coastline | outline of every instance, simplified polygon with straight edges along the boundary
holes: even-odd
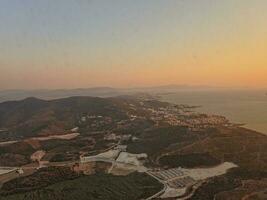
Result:
[[[180,104],[185,104],[191,106],[197,105],[195,111],[200,113],[220,115],[226,117],[230,122],[234,124],[238,124],[243,127],[265,135],[267,135],[267,112],[263,112],[267,109],[267,100],[265,95],[262,95],[262,91],[237,91],[233,92],[229,91],[176,91],[176,92],[158,95],[157,96],[159,101],[164,101],[169,103]]]

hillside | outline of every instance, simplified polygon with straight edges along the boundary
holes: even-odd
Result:
[[[90,97],[72,97],[70,98],[47,101],[34,98],[28,98],[21,101],[15,101],[5,102],[0,104],[0,127],[10,134],[10,137],[31,137],[41,135],[58,134],[62,134],[75,126],[82,117],[90,115],[93,116],[103,115],[106,117],[111,117],[115,120],[123,119],[126,117],[125,112],[122,108],[123,102],[118,99],[109,99]]]
[[[29,171],[27,179],[17,179],[3,180],[3,187],[0,192],[6,195],[4,189],[18,185],[16,181],[27,180],[30,186],[32,181],[42,182],[34,172],[41,173],[39,166],[45,167],[54,166],[67,166],[74,170],[81,157],[101,155],[111,156],[111,152],[117,152],[116,148],[125,145],[124,159],[130,162],[133,157],[128,156],[143,155],[143,160],[136,162],[141,164],[141,169],[154,170],[166,170],[181,167],[191,169],[199,168],[208,169],[227,162],[233,163],[239,167],[231,170],[226,174],[207,179],[202,185],[197,188],[192,198],[209,200],[215,197],[223,199],[227,196],[235,200],[239,200],[239,197],[262,194],[267,178],[267,137],[260,133],[231,124],[225,117],[194,112],[194,107],[183,105],[176,105],[158,101],[144,95],[139,96],[125,96],[108,98],[86,97],[74,97],[52,100],[44,100],[33,98],[29,98],[19,101],[12,101],[0,103],[0,160],[1,166],[8,166],[21,167]],[[68,186],[73,184],[90,183],[96,189],[82,187],[76,192],[83,193],[90,190],[89,195],[95,194],[97,198],[104,199],[113,194],[120,199],[124,199],[124,194],[133,195],[131,199],[136,199],[145,192],[151,195],[159,190],[156,182],[151,182],[150,178],[147,183],[153,183],[152,190],[141,191],[142,184],[137,180],[140,174],[131,175],[135,170],[115,168],[112,175],[113,164],[108,175],[91,174],[87,177],[76,177],[72,180],[61,180],[53,184],[49,182],[41,188],[30,188],[30,191],[15,190],[19,192],[15,196],[8,194],[9,199],[23,198],[29,194],[32,198],[41,195],[45,198],[50,195],[59,196],[69,194]],[[109,185],[114,180],[119,186],[121,182],[129,185],[118,191]],[[103,196],[99,196],[103,191],[98,189],[97,178],[102,184],[106,184]],[[51,190],[52,187],[58,187],[59,191]],[[105,158],[108,163],[110,168],[110,160]],[[245,187],[251,188],[244,192]],[[135,187],[131,191],[128,187]],[[114,176],[116,174],[122,177]],[[131,193],[135,191],[136,195]]]
[[[57,199],[64,200],[105,200],[109,199],[116,200],[120,199],[123,200],[139,200],[150,196],[160,190],[163,187],[157,181],[145,174],[133,173],[127,176],[113,176],[100,173],[89,176],[79,175],[72,172],[66,168],[47,168],[31,176],[19,179],[3,186],[0,196],[0,200],[43,200]],[[20,191],[26,191],[24,193]]]

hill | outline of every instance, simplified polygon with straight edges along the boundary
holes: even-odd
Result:
[[[206,180],[195,192],[191,199],[209,199],[230,197],[235,200],[241,197],[262,194],[267,181],[267,137],[260,133],[231,124],[227,119],[221,116],[203,114],[194,112],[194,107],[183,105],[176,105],[158,101],[146,95],[137,96],[125,96],[104,98],[94,97],[74,97],[52,100],[43,100],[35,98],[29,98],[19,101],[12,101],[0,103],[0,164],[7,166],[36,166],[36,160],[31,159],[41,152],[42,156],[39,161],[49,163],[49,166],[65,164],[71,165],[78,162],[81,156],[94,156],[113,149],[119,145],[126,145],[126,153],[139,154],[146,154],[147,158],[142,161],[145,167],[149,169],[167,169],[180,167],[189,168],[209,168],[225,162],[234,162],[239,167],[226,174]],[[85,183],[91,184],[95,188],[94,191],[86,187],[80,187],[77,192],[91,191],[87,195],[97,194],[96,198],[104,199],[111,195],[122,200],[125,193],[129,193],[135,199],[143,195],[142,186],[136,184],[139,174],[123,177],[99,175],[84,177],[77,177],[73,180],[64,180],[58,183],[46,185],[42,188],[34,189],[28,192],[18,192],[16,196],[8,195],[10,199],[23,198],[28,195],[34,198],[40,195],[50,195],[58,197],[70,193],[65,189],[69,185]],[[112,180],[116,180],[118,186],[122,183],[128,185],[117,192],[111,185]],[[99,195],[104,191],[96,189],[100,186],[97,179],[104,185],[105,190],[103,196]],[[4,188],[15,183],[16,179],[4,184]],[[29,180],[39,181],[33,174]],[[58,191],[50,189],[57,186]],[[150,194],[154,189],[145,192]],[[128,187],[135,187],[134,191]],[[245,192],[246,187],[250,189]],[[132,192],[137,192],[135,196]]]
[[[6,130],[10,133],[10,137],[31,137],[41,135],[58,134],[62,134],[76,125],[82,117],[89,116],[100,116],[111,117],[116,120],[123,119],[126,117],[125,112],[122,108],[123,101],[119,99],[108,99],[92,97],[70,97],[70,98],[47,101],[35,98],[28,98],[21,101],[13,101],[5,102],[0,104],[0,128]]]

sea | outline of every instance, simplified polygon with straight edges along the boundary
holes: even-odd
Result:
[[[183,90],[164,94],[160,94],[160,99],[171,103],[192,105],[193,106],[198,106],[195,111],[204,113],[221,115],[227,117],[231,122],[236,123],[245,124],[244,127],[258,131],[267,135],[267,90]]]

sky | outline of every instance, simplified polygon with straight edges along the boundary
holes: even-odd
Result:
[[[29,89],[82,88],[102,86],[117,87],[133,87],[175,84],[220,86],[231,87],[267,88],[267,0],[261,0],[100,0],[0,0],[0,89]]]

